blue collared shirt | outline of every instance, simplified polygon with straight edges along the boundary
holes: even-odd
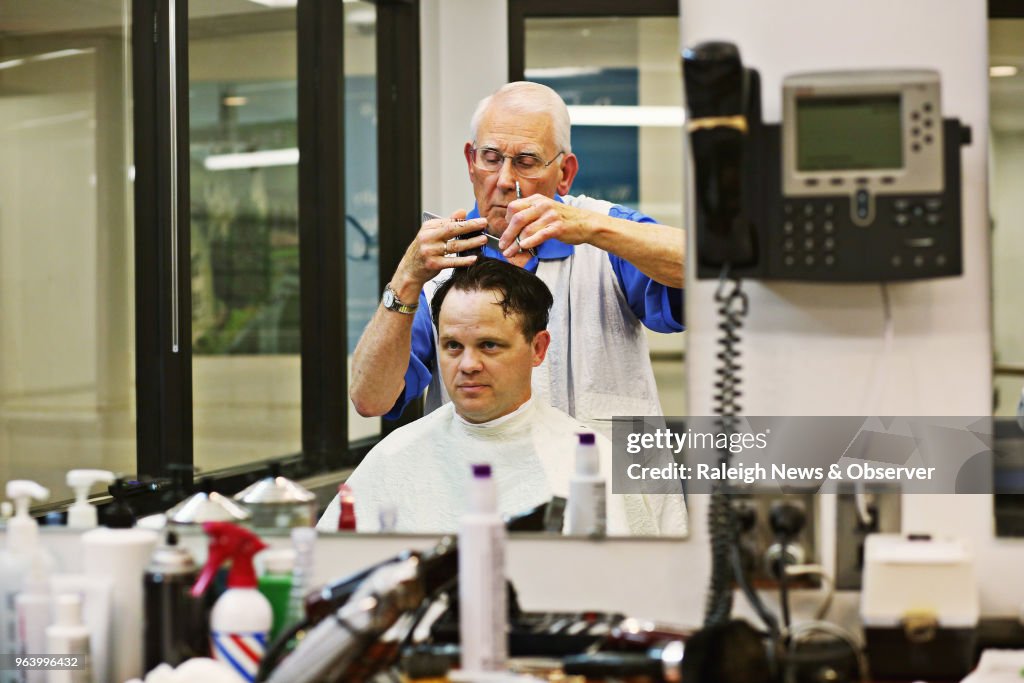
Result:
[[[683,290],[657,283],[630,263],[615,254],[607,253],[610,263],[630,308],[643,325],[654,331],[664,333],[679,332],[683,330],[682,320]],[[436,363],[433,325],[426,296],[421,293],[413,324],[410,361],[405,376],[405,388],[392,409],[383,418],[393,420],[399,417],[407,404],[422,394],[429,384]],[[552,238],[545,241],[536,248],[537,256],[531,258],[524,267],[528,272],[535,273],[541,260],[561,260],[573,255],[574,246]],[[640,223],[657,223],[652,217],[622,206],[614,205],[609,212],[609,216]],[[485,256],[507,261],[503,254],[487,245],[482,248]],[[475,205],[466,219],[481,217]]]

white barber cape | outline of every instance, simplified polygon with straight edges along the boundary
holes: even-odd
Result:
[[[467,492],[473,463],[490,463],[497,487],[500,512],[504,515],[518,515],[549,501],[554,496],[568,497],[569,481],[575,466],[576,433],[584,429],[580,422],[559,410],[532,399],[511,414],[483,424],[471,424],[455,413],[451,403],[393,432],[373,448],[347,481],[353,491],[358,531],[380,531],[380,508],[392,505],[397,513],[396,531],[427,533],[454,533],[468,504]],[[609,483],[607,520],[608,534],[682,534],[686,532],[686,514],[682,495],[611,495]],[[602,474],[610,482],[612,464],[610,440],[597,434]],[[340,509],[337,495],[317,524],[320,530],[336,530]]]

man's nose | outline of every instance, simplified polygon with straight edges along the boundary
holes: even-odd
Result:
[[[514,171],[511,157],[506,157],[503,161],[501,168],[498,171],[498,187],[504,191],[514,190],[516,182],[518,178]]]
[[[482,370],[482,365],[480,356],[474,349],[465,349],[460,357],[459,366],[460,373],[471,374]]]

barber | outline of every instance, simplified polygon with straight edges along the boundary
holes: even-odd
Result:
[[[537,274],[555,294],[551,318],[552,343],[547,362],[534,373],[534,390],[554,406],[584,421],[605,420],[615,415],[659,415],[661,410],[643,327],[665,333],[682,331],[684,239],[681,230],[655,223],[651,217],[609,202],[568,194],[580,163],[571,150],[569,115],[564,103],[554,91],[538,83],[510,83],[480,102],[471,122],[473,138],[463,148],[477,204],[469,214],[459,210],[448,219],[426,221],[405,253],[354,352],[350,397],[360,415],[394,418],[428,387],[427,412],[448,401],[436,369],[436,343],[427,302],[447,269],[468,266],[478,258],[465,252],[482,249],[485,256],[503,259]],[[500,240],[496,248],[483,236],[455,239],[484,229]]]

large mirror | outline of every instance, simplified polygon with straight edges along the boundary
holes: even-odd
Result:
[[[1021,218],[1024,204],[1019,188],[1024,174],[1024,17],[993,19],[989,21],[990,105],[991,146],[990,173],[990,201],[992,224],[992,298],[994,373],[993,411],[996,416],[1011,416],[1017,413],[1024,385],[1024,316],[1020,315],[1021,264],[1024,260],[1024,229]]]

